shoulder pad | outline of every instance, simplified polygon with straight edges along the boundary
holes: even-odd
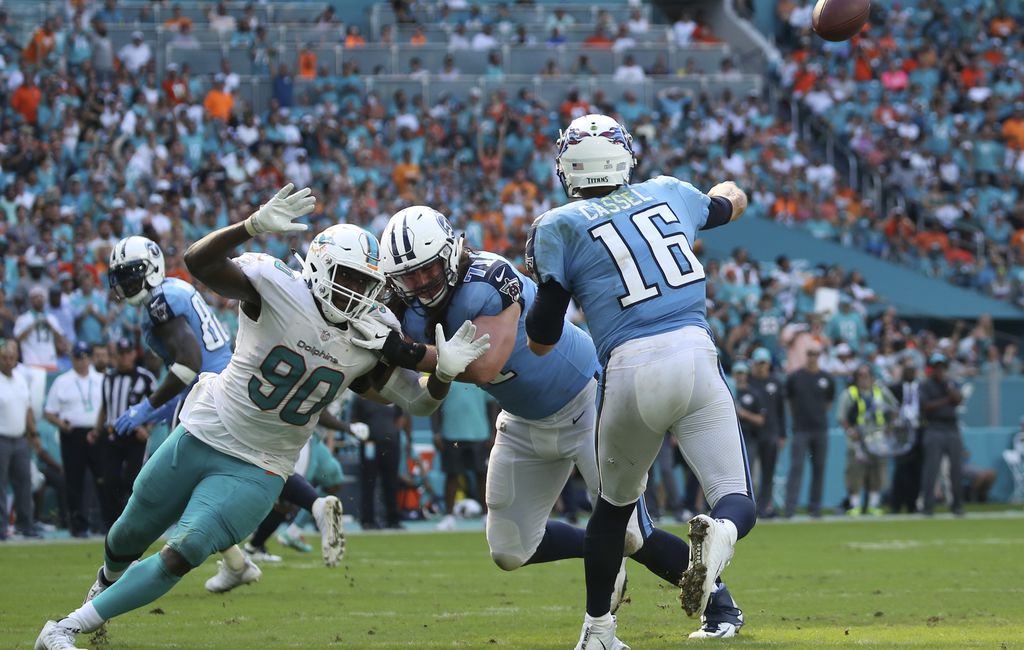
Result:
[[[522,282],[517,273],[510,263],[499,257],[481,257],[474,258],[463,280],[465,284],[476,283],[486,283],[496,290],[501,298],[503,309],[508,307],[517,302],[522,305],[522,297],[523,287]]]

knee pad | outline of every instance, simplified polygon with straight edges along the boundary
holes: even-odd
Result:
[[[175,536],[168,540],[166,548],[181,557],[190,569],[200,566],[209,556],[228,546],[228,544],[218,542],[213,535],[193,529],[180,530]]]
[[[506,508],[512,504],[515,498],[515,487],[513,477],[512,459],[500,454],[493,454],[488,468],[485,498],[489,510],[498,510]]]
[[[513,521],[502,519],[495,519],[489,516],[487,525],[486,536],[492,559],[497,566],[505,571],[512,571],[524,565],[532,554],[524,548],[518,527]]]
[[[163,547],[160,552],[160,558],[167,570],[173,574],[179,576],[183,576],[196,566],[191,564],[179,551],[169,545]]]
[[[635,530],[631,527],[627,529],[624,542],[624,557],[628,557],[633,555],[643,547],[644,539],[639,530]]]

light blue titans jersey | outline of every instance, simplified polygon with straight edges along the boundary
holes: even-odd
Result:
[[[527,246],[527,265],[541,284],[552,279],[575,296],[584,312],[602,364],[606,363],[613,348],[629,340],[651,336],[694,324],[707,329],[705,271],[691,249],[697,232],[708,221],[710,198],[689,184],[665,175],[639,184],[624,186],[604,197],[577,201],[549,211],[535,221]]]
[[[167,278],[160,286],[152,290],[143,310],[142,330],[145,343],[169,366],[174,363],[174,355],[164,347],[153,331],[154,327],[180,316],[185,318],[195,335],[202,352],[201,372],[219,373],[227,366],[231,356],[230,340],[226,329],[193,286],[177,278]]]
[[[565,320],[561,338],[551,353],[543,357],[536,356],[528,349],[525,328],[526,315],[536,296],[536,284],[518,272],[506,259],[492,253],[474,252],[466,276],[456,287],[448,305],[443,323],[446,335],[451,336],[464,321],[499,314],[516,302],[522,307],[515,344],[506,365],[495,379],[480,387],[493,396],[505,411],[525,419],[535,420],[547,417],[557,412],[579,393],[599,369],[594,347],[589,335]],[[404,333],[418,342],[430,340],[425,336],[428,322],[419,304],[415,309],[406,309],[402,323]]]

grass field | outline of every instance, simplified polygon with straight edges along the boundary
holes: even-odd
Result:
[[[286,563],[266,567],[262,582],[221,597],[205,593],[202,582],[216,570],[212,560],[185,578],[174,591],[150,606],[109,623],[105,638],[79,637],[79,644],[91,648],[441,648],[571,648],[579,634],[584,596],[582,562],[568,561],[503,573],[491,564],[482,532],[437,534],[352,534],[343,567],[325,570],[315,558],[284,551]],[[741,636],[726,643],[751,648],[877,647],[882,648],[1024,648],[1024,516],[1011,517],[763,524],[739,544],[737,556],[724,576],[747,619]],[[29,648],[45,618],[60,616],[80,603],[103,556],[101,543],[14,544],[0,547],[0,648]],[[619,612],[620,637],[635,649],[679,647],[695,624],[680,611],[676,590],[662,584],[638,565],[631,564],[629,600]]]

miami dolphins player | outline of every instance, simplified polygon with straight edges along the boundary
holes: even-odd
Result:
[[[587,590],[586,615],[577,648],[581,650],[627,648],[616,636],[616,622],[608,606],[622,549],[623,532],[646,485],[647,474],[661,446],[665,430],[673,433],[685,460],[698,477],[712,512],[689,520],[690,550],[679,538],[672,556],[689,559],[681,580],[681,602],[689,615],[702,615],[703,627],[690,637],[732,637],[742,624],[742,614],[717,578],[733,556],[734,544],[754,527],[756,515],[743,440],[730,391],[720,370],[717,351],[706,319],[704,270],[691,249],[698,231],[723,225],[738,218],[746,208],[746,195],[732,182],[721,183],[705,194],[685,182],[663,176],[635,185],[628,184],[635,162],[629,132],[611,117],[591,114],[575,119],[559,137],[556,169],[568,196],[582,200],[549,211],[535,221],[528,241],[526,259],[540,287],[526,321],[530,349],[540,356],[555,353],[563,335],[562,320],[573,295],[586,315],[604,370],[596,434],[602,493],[588,524],[584,559]]]
[[[115,432],[123,437],[146,423],[169,418],[171,430],[177,426],[178,410],[200,372],[219,373],[227,366],[231,356],[230,340],[226,329],[193,286],[179,279],[165,277],[165,261],[161,248],[149,238],[130,236],[119,241],[111,252],[108,281],[115,293],[128,304],[141,307],[141,326],[145,343],[165,364],[169,372],[152,394],[123,413],[114,424]],[[286,481],[281,498],[308,510],[313,514],[321,533],[321,550],[326,566],[336,566],[344,552],[344,534],[341,519],[342,505],[335,496],[321,497],[302,475],[291,475]],[[219,572],[211,581],[215,591],[226,591],[236,586],[257,581],[262,576],[259,567],[233,545],[224,551],[224,560],[219,562]],[[91,595],[95,596],[113,582],[100,568]]]
[[[496,423],[497,434],[488,463],[485,495],[487,504],[486,535],[492,559],[503,570],[515,570],[520,566],[583,556],[584,530],[547,519],[575,464],[596,498],[598,482],[593,434],[597,410],[596,351],[588,335],[567,320],[560,323],[560,338],[553,354],[541,359],[528,351],[524,318],[536,295],[536,285],[499,255],[469,250],[444,216],[430,207],[413,206],[393,215],[382,235],[381,269],[406,306],[402,319],[404,334],[427,343],[436,323],[453,324],[468,319],[490,335],[491,349],[467,367],[457,380],[478,385],[493,396],[503,409]],[[623,551],[658,575],[675,583],[679,577],[661,549],[667,533],[653,528],[645,509],[640,507],[630,522]],[[606,605],[616,609],[626,586],[622,553],[613,594]],[[387,341],[397,339],[397,334],[367,332],[366,345],[382,347],[387,358]],[[429,346],[420,369],[429,370],[433,362],[433,348]],[[380,326],[371,321],[361,321],[359,327]]]
[[[316,203],[308,188],[295,193],[290,183],[244,221],[209,234],[187,250],[185,260],[192,275],[222,295],[240,300],[240,321],[235,354],[221,374],[204,373],[186,399],[181,422],[143,468],[125,510],[106,536],[104,571],[120,579],[63,619],[46,623],[35,643],[36,650],[74,650],[74,634],[95,630],[107,620],[143,606],[164,594],[212,553],[238,543],[268,514],[316,422],[315,415],[343,390],[378,367],[380,355],[353,345],[352,323],[362,319],[395,319],[373,302],[385,281],[377,268],[377,242],[361,228],[347,225],[332,226],[317,236],[308,248],[301,277],[271,256],[251,254],[232,259],[232,250],[259,233],[302,231],[308,227],[292,221],[313,211]],[[489,348],[486,335],[476,339],[473,323],[466,323],[446,342],[440,327],[437,370],[428,380],[411,371],[393,371],[379,390],[380,398],[394,401],[413,413],[430,413],[447,393],[449,382]],[[132,564],[176,520],[178,526],[159,552]],[[364,382],[364,390],[376,396],[378,391]]]

